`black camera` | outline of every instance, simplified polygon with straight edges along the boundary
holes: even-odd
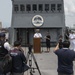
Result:
[[[29,49],[28,53],[30,54],[32,51],[32,47],[34,47],[30,44],[29,43],[28,49]]]
[[[63,46],[62,38],[61,40],[60,38],[58,42],[59,44],[59,48],[60,50]]]

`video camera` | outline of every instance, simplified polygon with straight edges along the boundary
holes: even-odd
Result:
[[[30,44],[29,43],[28,50],[29,50],[28,53],[30,54],[32,51],[33,46]]]

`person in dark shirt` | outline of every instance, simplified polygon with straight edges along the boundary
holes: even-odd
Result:
[[[49,32],[47,32],[46,38],[46,42],[47,52],[51,51],[50,50],[50,42],[51,38]]]
[[[9,53],[10,49],[11,51],[11,47],[9,43],[9,42],[6,41],[6,36],[4,32],[1,32],[0,35],[0,65],[3,65],[3,66],[0,66],[0,75],[5,75],[9,74],[11,69],[10,70],[11,67],[9,66],[11,65],[4,62],[5,65],[4,66],[3,64],[2,61],[4,60],[5,62],[4,58],[6,58],[7,60]],[[8,69],[8,67],[9,67],[9,68]]]
[[[63,47],[60,51],[59,46],[59,42],[57,45],[54,50],[54,52],[58,57],[58,67],[57,72],[58,70],[58,75],[74,75],[73,72],[73,61],[75,58],[75,52],[74,51],[69,49],[70,43],[69,41],[64,41],[63,43]]]
[[[21,43],[19,41],[15,41],[14,43],[14,47],[13,51],[12,49],[10,53],[12,57],[12,75],[24,75],[24,68],[26,67],[23,65],[27,63],[26,58],[24,54],[20,49],[21,49]]]

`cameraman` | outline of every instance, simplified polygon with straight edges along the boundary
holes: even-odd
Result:
[[[26,62],[26,57],[25,57],[23,52],[19,49],[21,49],[21,43],[19,41],[15,41],[14,44],[14,48],[15,49],[11,50],[12,62],[12,67],[13,65],[12,70],[12,75],[24,75],[24,71],[27,69],[28,69],[26,65],[27,61]]]
[[[73,61],[75,58],[75,52],[74,51],[69,49],[70,43],[69,41],[64,41],[63,43],[63,47],[60,51],[59,46],[59,42],[57,45],[54,50],[54,53],[57,55],[58,59],[58,70],[57,68],[58,75],[74,75],[73,72]]]

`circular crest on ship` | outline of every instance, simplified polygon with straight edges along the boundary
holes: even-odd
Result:
[[[32,22],[34,26],[38,27],[42,26],[44,21],[42,16],[38,15],[36,15],[32,18]]]

